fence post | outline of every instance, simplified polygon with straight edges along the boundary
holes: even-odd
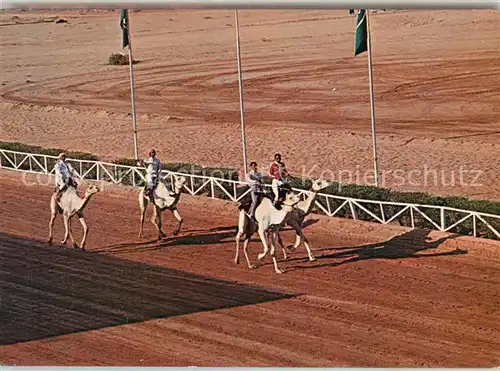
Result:
[[[351,212],[352,215],[354,220],[357,220],[357,215],[351,200],[349,200],[349,204]]]

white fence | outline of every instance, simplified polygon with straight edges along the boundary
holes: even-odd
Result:
[[[402,218],[405,225],[415,228],[417,224],[426,223],[427,228],[448,232],[454,229],[457,233],[468,234],[471,228],[473,236],[485,235],[489,231],[500,239],[500,215],[489,214],[440,206],[368,200],[338,196],[330,194],[318,193],[315,200],[315,204],[322,212],[331,217],[348,217],[358,220],[365,220],[387,224]],[[97,161],[69,159],[82,179],[109,182],[116,184],[124,184],[136,187],[142,186],[145,181],[145,169],[140,167],[119,165]],[[185,189],[192,195],[203,195],[213,198],[222,198],[237,202],[250,192],[247,183],[243,182],[203,175],[197,175],[167,171],[163,171],[163,177],[171,180],[174,174],[186,177]],[[0,149],[0,168],[39,174],[54,174],[53,166],[58,159],[54,156],[26,153]],[[307,197],[310,192],[300,189],[293,189],[303,197]]]

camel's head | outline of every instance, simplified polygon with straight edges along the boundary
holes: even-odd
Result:
[[[85,194],[87,197],[94,194],[99,192],[100,190],[97,186],[92,184],[86,189]]]
[[[317,192],[329,186],[330,184],[331,183],[325,180],[314,180],[312,184],[312,190]]]
[[[293,206],[300,202],[300,197],[298,194],[291,192],[285,196],[285,200],[283,201],[283,205],[289,206]]]

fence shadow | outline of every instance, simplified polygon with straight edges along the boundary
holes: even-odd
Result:
[[[432,253],[420,253],[438,248],[441,244],[447,240],[458,237],[458,235],[452,235],[443,237],[434,241],[430,241],[429,236],[429,230],[421,229],[414,229],[402,234],[394,237],[387,241],[378,243],[349,248],[350,247],[334,248],[335,252],[316,257],[319,264],[310,263],[306,266],[296,266],[293,268],[302,269],[306,269],[330,266],[334,267],[345,264],[372,259],[395,259],[418,258],[457,255],[467,254],[467,251],[458,248],[448,251]],[[330,259],[338,259],[348,258],[339,262],[321,262]],[[289,259],[290,260],[304,260],[299,258]]]
[[[1,345],[5,345],[102,328],[192,313],[253,304],[295,297],[296,295],[266,288],[211,278],[178,270],[135,262],[101,254],[89,254],[76,250],[50,246],[38,241],[26,239],[0,232],[0,250],[2,257],[2,268],[0,272],[0,286],[2,294],[0,304]]]

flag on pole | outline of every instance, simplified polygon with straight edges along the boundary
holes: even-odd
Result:
[[[126,9],[122,9],[120,15],[120,26],[122,30],[122,48],[129,46],[129,38],[128,23],[129,25],[128,10]]]
[[[364,52],[368,50],[367,43],[368,32],[367,28],[366,9],[358,9],[357,19],[356,32],[355,48],[354,55],[355,56]]]
[[[128,45],[128,50],[130,73],[131,94],[132,108],[133,130],[134,140],[135,157],[136,161],[139,158],[138,151],[137,128],[136,121],[135,98],[134,87],[133,61],[130,34],[129,18],[127,9],[121,9],[120,16],[120,26],[122,30],[122,48],[126,48]]]

